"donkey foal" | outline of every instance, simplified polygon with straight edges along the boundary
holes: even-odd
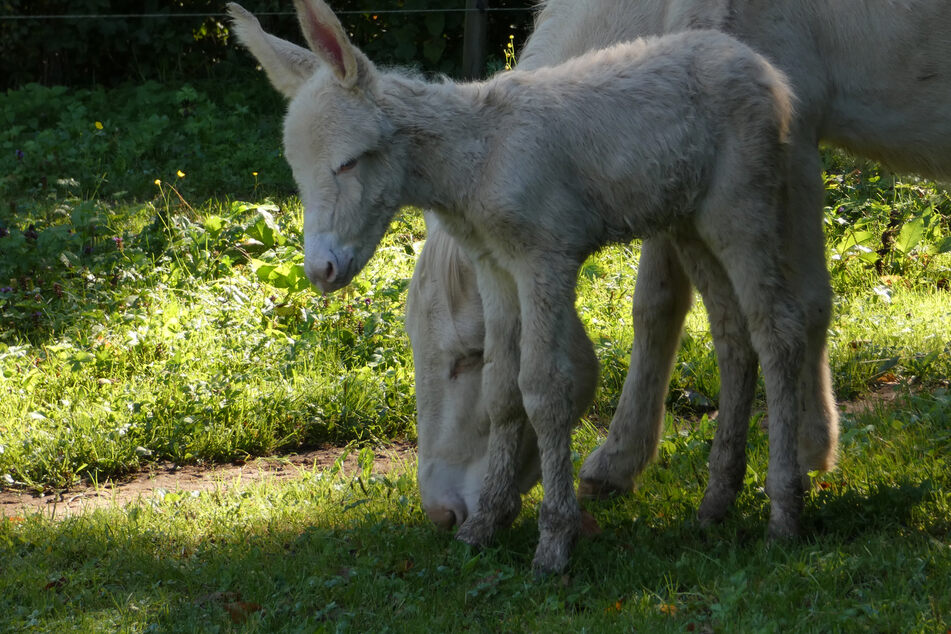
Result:
[[[575,343],[584,331],[574,309],[577,271],[587,257],[605,244],[654,235],[669,235],[681,262],[703,294],[733,291],[764,371],[768,396],[770,455],[767,486],[771,499],[770,534],[781,537],[796,534],[802,499],[796,451],[800,396],[798,382],[806,337],[801,298],[790,281],[781,238],[786,212],[786,136],[792,113],[792,97],[783,76],[748,47],[720,32],[695,31],[623,44],[532,72],[512,71],[478,84],[430,83],[406,74],[380,71],[348,41],[339,22],[323,0],[295,0],[310,52],[265,34],[251,15],[233,3],[229,7],[238,36],[261,62],[275,86],[291,98],[285,125],[284,146],[304,203],[305,268],[311,281],[326,292],[345,286],[365,266],[401,204],[431,208],[473,261],[485,311],[483,392],[490,411],[489,464],[476,511],[461,526],[456,537],[473,545],[485,543],[520,510],[516,452],[526,416],[537,435],[545,493],[539,516],[540,537],[533,564],[540,573],[563,570],[579,531],[580,512],[573,488],[569,437],[578,408],[577,365],[594,354],[590,343],[580,356]]]

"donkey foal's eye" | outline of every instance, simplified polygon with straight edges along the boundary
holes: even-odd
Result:
[[[351,170],[356,166],[357,162],[357,158],[353,158],[340,165],[336,173],[339,174],[347,172]]]

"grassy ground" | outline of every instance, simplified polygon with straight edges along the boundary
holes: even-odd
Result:
[[[673,421],[660,455],[631,498],[588,506],[603,532],[582,539],[567,575],[537,581],[530,574],[540,490],[533,491],[514,527],[501,533],[495,546],[478,553],[431,526],[421,512],[413,473],[376,475],[370,460],[356,476],[307,471],[290,484],[260,484],[236,491],[225,486],[194,494],[165,493],[146,503],[53,522],[34,516],[0,522],[0,629],[47,631],[576,631],[835,631],[944,632],[951,624],[951,430],[951,394],[913,396],[893,406],[844,418],[842,465],[835,473],[821,476],[805,507],[806,540],[790,544],[768,544],[762,537],[769,506],[762,491],[766,455],[762,431],[753,429],[751,472],[735,511],[722,526],[700,531],[693,516],[702,491],[705,454],[714,426],[704,419],[692,426]],[[582,454],[596,442],[598,431],[586,426],[577,433],[576,445]]]
[[[929,182],[901,181],[829,153],[827,238],[837,300],[828,342],[837,396],[862,402],[887,385],[899,398],[843,417],[841,467],[820,477],[806,505],[806,540],[789,545],[764,542],[766,441],[754,416],[747,484],[732,516],[721,526],[701,532],[693,518],[702,490],[720,382],[701,304],[691,313],[672,380],[668,428],[659,456],[632,497],[588,507],[603,531],[584,539],[566,576],[538,581],[529,572],[540,491],[532,492],[516,525],[480,554],[430,527],[421,511],[412,468],[382,476],[365,454],[359,476],[310,470],[291,483],[158,495],[153,500],[60,521],[26,515],[0,520],[0,630],[145,631],[483,630],[670,631],[946,631],[951,625],[951,393],[949,196]],[[316,445],[377,442],[414,435],[412,360],[402,325],[406,287],[425,232],[419,213],[407,209],[361,277],[345,292],[324,298],[310,290],[301,270],[300,213],[277,148],[277,107],[249,138],[247,120],[262,119],[251,97],[215,87],[142,88],[74,93],[33,87],[1,96],[3,113],[18,113],[0,134],[0,193],[9,205],[0,212],[0,489],[49,491],[120,476],[161,459],[180,463],[213,463]],[[608,249],[584,266],[578,306],[602,360],[601,390],[574,440],[579,462],[600,440],[620,393],[631,340],[630,302],[637,266],[637,246]]]

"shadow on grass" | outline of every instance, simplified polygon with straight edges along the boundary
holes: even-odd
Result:
[[[932,483],[905,481],[895,487],[881,486],[866,494],[850,490],[825,492],[807,504],[805,527],[809,538],[777,545],[764,540],[766,506],[749,494],[723,524],[702,530],[687,503],[664,509],[648,508],[637,495],[587,506],[598,518],[603,532],[580,540],[568,573],[540,580],[531,576],[530,565],[537,537],[537,505],[531,499],[513,527],[500,532],[492,546],[480,551],[459,543],[424,520],[410,477],[329,482],[311,476],[285,489],[264,484],[243,492],[187,494],[120,510],[102,511],[56,523],[35,516],[0,528],[0,623],[16,629],[32,622],[44,629],[96,626],[90,629],[141,628],[145,623],[158,631],[226,630],[238,626],[276,630],[338,629],[343,623],[361,631],[378,631],[394,624],[478,631],[497,631],[555,622],[618,625],[610,620],[624,609],[669,625],[724,623],[748,609],[725,604],[724,593],[808,564],[817,553],[845,551],[850,558],[862,558],[868,543],[886,543],[897,551],[921,549],[922,540],[908,539],[914,509],[930,499]],[[773,591],[772,581],[748,588],[752,607]],[[767,601],[752,612],[765,615],[778,608]]]

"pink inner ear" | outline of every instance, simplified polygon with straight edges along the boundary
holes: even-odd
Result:
[[[341,43],[339,42],[333,29],[319,21],[316,15],[308,10],[307,17],[309,32],[314,43],[321,48],[328,58],[328,61],[334,66],[337,73],[341,78],[346,77],[346,70],[343,59],[343,53]]]

